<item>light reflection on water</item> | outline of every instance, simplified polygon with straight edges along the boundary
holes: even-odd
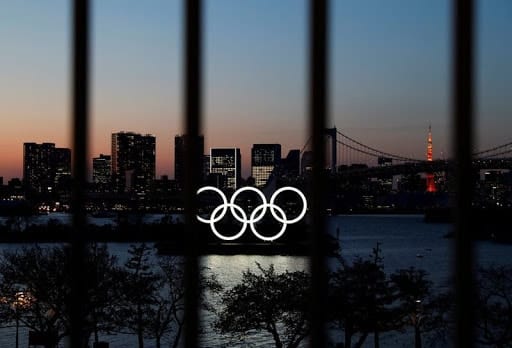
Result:
[[[214,274],[226,290],[240,282],[243,272],[249,270],[258,273],[256,262],[264,268],[274,265],[276,273],[281,273],[287,271],[309,271],[308,257],[271,256],[245,255],[234,255],[230,256],[218,255],[212,255],[201,258],[201,264]],[[201,338],[201,345],[205,347],[215,347],[232,346],[234,342],[230,342],[228,338],[223,337],[211,329],[211,324],[215,319],[215,314],[203,311],[201,324],[205,332]],[[255,333],[247,336],[246,343],[250,343],[250,347],[266,347],[273,346],[274,342],[270,334]],[[212,299],[213,304],[218,304],[218,298]],[[240,346],[246,346],[240,342]]]
[[[332,217],[328,222],[329,231],[334,237],[338,227],[343,257],[350,262],[356,256],[367,257],[379,241],[384,259],[385,271],[389,273],[401,268],[415,267],[425,269],[436,286],[441,288],[448,285],[452,268],[452,240],[442,237],[452,229],[449,224],[427,224],[423,222],[423,217],[419,215],[353,215]],[[236,255],[228,256],[212,255],[201,258],[201,264],[214,274],[225,288],[229,288],[239,282],[243,271],[248,269],[257,272],[256,261],[266,268],[273,263],[277,272],[303,270],[308,270],[308,259],[304,257],[276,256],[258,256]],[[512,260],[509,256],[512,246],[496,244],[489,242],[477,242],[476,249],[481,265],[500,264],[512,265]],[[203,334],[201,340],[203,347],[219,347],[229,344],[228,340],[212,330],[210,325],[214,319],[214,314],[203,312],[202,317]],[[411,338],[401,333],[382,334],[382,346],[405,347],[411,346]],[[136,337],[127,335],[103,336],[109,343],[111,348],[131,347],[136,345]],[[120,265],[127,259],[129,244],[111,243],[108,248],[118,256]],[[0,347],[11,346],[14,341],[14,328],[0,329]],[[250,346],[267,346],[273,341],[268,334],[256,334],[250,338]],[[20,330],[20,347],[27,347],[27,333],[25,329]],[[2,245],[1,249],[17,249],[21,245]],[[145,340],[145,346],[149,348],[154,347],[153,340]],[[336,261],[331,260],[330,265],[334,268]]]

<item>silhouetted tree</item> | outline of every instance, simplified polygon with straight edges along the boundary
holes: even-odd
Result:
[[[303,271],[287,272],[277,274],[271,264],[267,270],[257,263],[260,274],[253,273],[249,269],[243,273],[241,282],[225,292],[222,297],[223,308],[218,314],[218,318],[214,327],[222,333],[229,334],[241,339],[251,331],[266,331],[272,335],[276,347],[297,347],[310,333],[310,322],[308,314],[308,305],[310,301],[310,275]]]
[[[36,332],[46,335],[49,339],[47,347],[56,347],[59,341],[69,333],[69,317],[67,311],[67,304],[69,300],[69,275],[66,268],[67,252],[62,248],[42,248],[38,246],[29,248],[24,247],[19,251],[4,251],[0,264],[1,287],[2,297],[12,300],[17,293],[24,293],[30,300],[30,305],[19,307],[12,307],[21,324]]]
[[[151,323],[151,318],[155,315],[154,308],[158,303],[158,293],[163,284],[163,280],[154,271],[155,265],[151,259],[152,248],[143,243],[139,245],[132,245],[129,250],[130,257],[124,265],[124,279],[119,285],[123,290],[121,297],[120,305],[117,311],[118,316],[117,321],[122,333],[128,333],[137,335],[138,343],[139,348],[144,348],[144,338],[148,336],[147,331]]]
[[[453,292],[448,290],[440,293],[436,293],[427,301],[428,305],[426,308],[429,314],[426,325],[424,325],[423,332],[429,332],[429,340],[431,343],[447,345],[448,341],[452,339],[455,331],[454,308],[455,310],[455,297]]]
[[[184,313],[185,288],[184,267],[184,259],[171,256],[163,257],[159,258],[159,266],[164,281],[164,285],[158,295],[159,300],[156,305],[153,318],[149,330],[150,334],[156,339],[157,348],[160,348],[161,342],[161,338],[166,334],[170,335],[171,347],[175,348],[179,345],[185,320]],[[215,276],[206,274],[208,269],[202,268],[200,274],[199,284],[200,302],[201,307],[207,310],[213,310],[212,305],[206,301],[207,294],[212,295],[221,291],[222,288]]]
[[[422,348],[421,333],[421,329],[426,318],[425,307],[426,302],[431,293],[431,282],[426,279],[426,272],[422,270],[418,270],[411,268],[397,271],[390,276],[392,281],[396,286],[400,312],[400,318],[403,322],[403,326],[411,325],[414,329],[415,337],[415,348]]]
[[[479,343],[490,346],[499,348],[506,347],[512,347],[512,267],[508,266],[489,266],[491,267],[479,269],[479,302],[477,308],[477,317],[478,339]]]
[[[71,287],[71,274],[69,266],[70,250],[63,246],[43,248],[39,246],[22,248],[18,250],[8,250],[4,252],[0,260],[0,276],[1,280],[0,291],[3,302],[12,304],[6,308],[5,317],[12,321],[16,319],[23,325],[34,331],[47,337],[48,341],[47,347],[55,347],[61,339],[69,334],[70,326],[69,310],[71,303],[70,291]],[[111,322],[115,304],[115,267],[116,259],[108,253],[106,246],[100,246],[93,244],[87,249],[84,271],[79,276],[85,278],[87,299],[83,306],[85,313],[85,333],[89,335],[94,332],[97,340],[97,332],[108,329]],[[14,305],[17,299],[19,305]]]
[[[373,250],[370,258],[365,260],[359,257],[349,264],[342,260],[339,268],[330,274],[330,291],[329,296],[330,310],[330,319],[334,326],[344,331],[344,346],[348,348],[355,347],[361,347],[370,333],[374,334],[374,346],[379,347],[380,343],[379,336],[380,332],[387,331],[395,328],[394,311],[391,305],[393,299],[390,285],[383,268],[380,246],[378,244]],[[352,341],[356,334],[359,338],[354,345]]]
[[[99,332],[111,332],[115,327],[115,314],[120,304],[121,294],[123,290],[119,285],[122,279],[123,273],[117,263],[117,257],[109,253],[106,245],[91,244],[86,255],[86,267],[84,276],[86,277],[88,286],[87,297],[87,305],[86,309],[88,322],[90,328],[89,332],[94,334],[94,341],[99,342]]]
[[[427,279],[427,272],[423,270],[412,268],[407,269],[398,270],[389,276],[396,292],[396,304],[398,308],[398,319],[400,323],[399,327],[404,328],[411,325],[414,330],[414,334],[415,348],[422,348],[422,333],[430,332],[439,330],[444,331],[450,326],[451,302],[450,295],[446,294],[433,295],[432,282]]]
[[[70,303],[70,284],[71,278],[69,270],[69,249],[60,246],[44,248],[37,246],[14,251],[9,250],[4,252],[0,261],[1,292],[3,301],[12,303],[7,308],[11,313],[6,313],[5,318],[12,320],[17,319],[21,324],[38,333],[45,335],[49,339],[48,347],[55,347],[64,336],[69,334],[70,327],[68,310]],[[115,258],[109,255],[105,246],[92,245],[86,254],[85,267],[83,274],[78,275],[86,278],[88,301],[84,304],[86,321],[86,333],[90,333],[105,329],[108,322],[112,320],[110,314],[113,310],[115,296],[110,291],[115,288],[112,274],[115,263]],[[17,299],[19,305],[13,305]],[[20,297],[23,301],[19,303]]]
[[[184,298],[185,294],[184,279],[184,259],[176,257],[161,257],[157,260],[151,257],[155,250],[144,243],[140,245],[132,245],[129,251],[131,257],[125,264],[125,275],[119,284],[123,291],[121,305],[117,312],[119,316],[117,321],[119,332],[137,334],[139,347],[144,347],[144,338],[154,338],[156,342],[156,348],[160,348],[163,337],[168,336],[172,347],[179,347],[183,326],[185,321],[184,314]],[[218,292],[222,288],[215,277],[205,275],[203,267],[199,281],[200,295],[200,302],[203,308],[211,309],[205,299],[206,292]]]

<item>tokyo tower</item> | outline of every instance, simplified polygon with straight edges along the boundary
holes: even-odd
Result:
[[[432,141],[431,126],[429,125],[428,137],[427,142],[427,161],[432,163],[433,159],[433,148]],[[426,176],[426,191],[429,192],[436,192],[435,182],[434,181],[434,174],[432,173],[427,173]]]

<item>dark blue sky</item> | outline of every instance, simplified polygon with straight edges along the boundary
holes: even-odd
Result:
[[[450,77],[451,13],[450,2],[445,0],[333,0],[331,8],[331,122],[343,132],[371,146],[406,156],[421,157],[425,155],[426,133],[431,122],[434,138],[434,157],[448,156],[450,149]],[[205,0],[205,118],[204,129],[206,146],[239,146],[247,168],[251,143],[280,142],[285,152],[291,148],[302,148],[307,139],[307,0]],[[124,129],[157,135],[157,173],[173,175],[173,136],[181,133],[182,15],[181,0],[102,0],[93,2],[93,119],[91,156],[110,152],[110,134]],[[4,51],[0,68],[0,111],[4,121],[0,131],[0,176],[20,176],[23,141],[54,141],[59,146],[69,146],[69,56],[70,8],[67,0],[27,1],[0,1],[0,43]],[[512,59],[512,0],[479,0],[477,4],[477,103],[479,148],[511,141]]]

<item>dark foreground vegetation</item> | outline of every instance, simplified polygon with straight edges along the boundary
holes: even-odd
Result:
[[[446,346],[450,343],[454,328],[453,316],[454,304],[453,294],[450,290],[437,287],[428,279],[428,275],[424,270],[412,268],[398,270],[386,275],[380,249],[378,245],[367,258],[359,257],[349,262],[340,257],[338,267],[329,274],[328,315],[331,344],[336,347],[353,348],[371,345],[380,348],[382,334],[393,332],[397,335],[409,333],[411,347],[420,348],[427,345]],[[302,271],[277,273],[272,265],[266,269],[257,264],[258,272],[245,271],[241,282],[223,293],[221,308],[214,326],[220,333],[230,335],[238,344],[245,339],[249,339],[254,332],[265,332],[275,341],[275,347],[298,347],[304,345],[310,331],[310,275]],[[477,321],[476,335],[480,346],[499,347],[512,347],[512,267],[492,266],[478,271],[478,296],[475,300]]]
[[[111,254],[105,245],[91,244],[88,248],[85,273],[78,275],[71,274],[69,267],[69,250],[64,246],[35,246],[5,250],[0,259],[0,325],[4,328],[26,327],[45,348],[57,347],[69,333],[70,327],[69,313],[71,280],[74,275],[86,279],[88,299],[84,304],[87,340],[83,347],[99,342],[110,334],[127,334],[137,337],[138,347],[143,348],[149,339],[158,347],[178,347],[183,341],[182,333],[184,322],[184,279],[182,258],[170,256],[156,256],[154,248],[146,244],[131,245],[126,260],[120,262],[117,256]],[[354,348],[369,344],[379,348],[382,335],[386,333],[406,334],[411,346],[418,348],[430,343],[445,347],[452,334],[453,295],[449,290],[433,285],[425,271],[413,268],[397,270],[390,274],[384,272],[384,262],[378,244],[371,255],[348,261],[341,257],[337,257],[337,265],[329,275],[328,312],[328,326],[332,346]],[[264,267],[257,263],[255,271],[248,270],[243,273],[241,282],[225,290],[211,273],[203,269],[200,281],[202,309],[215,313],[215,320],[204,324],[213,326],[204,330],[219,334],[223,341],[235,346],[246,344],[256,336],[270,338],[277,347],[297,347],[306,345],[310,331],[310,298],[311,276],[305,271],[276,272],[274,266]],[[512,267],[492,266],[478,271],[478,296],[475,300],[478,321],[477,334],[479,345],[493,347],[512,347]]]
[[[117,257],[110,254],[105,245],[92,244],[87,253],[85,273],[77,275],[71,274],[69,266],[70,250],[64,246],[50,247],[26,247],[13,251],[4,251],[0,263],[1,326],[5,327],[24,326],[34,333],[46,348],[56,347],[70,332],[70,320],[69,313],[71,297],[71,280],[73,276],[83,277],[87,286],[88,301],[84,304],[87,342],[83,346],[88,347],[89,341],[99,342],[99,334],[136,334],[139,348],[143,348],[145,339],[153,339],[160,348],[164,339],[173,347],[177,347],[182,339],[182,331],[184,323],[184,278],[182,258],[168,256],[155,258],[153,248],[145,244],[132,245],[129,250],[129,257],[124,263],[119,264]],[[214,277],[201,276],[200,283],[202,297],[201,302],[205,309],[209,307],[203,297],[209,292],[220,291],[221,287]]]

